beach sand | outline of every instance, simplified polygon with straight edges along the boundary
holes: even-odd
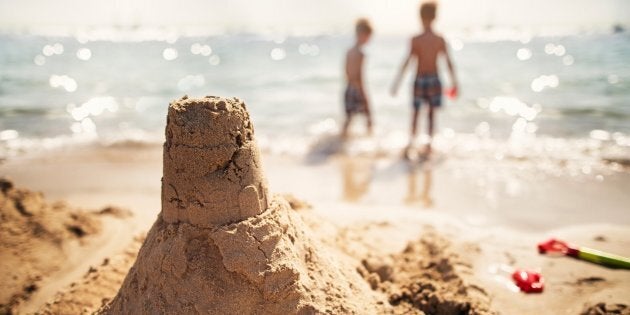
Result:
[[[105,255],[123,249],[115,242],[125,233],[117,233],[126,226],[126,219],[132,215],[128,210],[112,207],[105,207],[96,211],[88,211],[74,208],[63,202],[48,203],[41,194],[17,187],[10,180],[0,179],[0,240],[0,267],[3,271],[0,277],[0,313],[12,313],[19,309],[25,312],[37,310],[41,303],[45,302],[62,287],[69,284],[94,262],[92,256]]]
[[[615,270],[565,257],[551,258],[537,254],[536,244],[552,236],[578,244],[630,257],[630,215],[627,210],[630,176],[624,172],[607,176],[604,182],[531,174],[521,176],[502,168],[491,175],[479,176],[478,165],[463,164],[446,158],[418,167],[394,157],[354,157],[332,154],[316,162],[298,157],[270,155],[263,152],[262,161],[271,192],[291,195],[280,217],[286,217],[296,229],[309,235],[299,248],[316,248],[323,261],[335,260],[346,275],[339,282],[350,281],[366,301],[350,300],[348,291],[328,297],[310,297],[316,309],[365,313],[351,305],[373,305],[372,313],[405,313],[411,312],[433,314],[468,313],[531,314],[599,314],[605,310],[612,315],[629,313],[630,271]],[[161,207],[162,147],[129,144],[106,147],[90,146],[22,156],[0,164],[0,175],[9,177],[16,186],[44,192],[47,201],[62,200],[73,208],[98,209],[113,205],[130,211],[133,215],[124,219],[112,218],[98,219],[104,223],[82,244],[64,247],[61,252],[69,258],[48,261],[55,268],[41,275],[32,293],[11,309],[16,313],[92,313],[111,301],[121,286],[146,234],[158,217]],[[491,269],[501,265],[540,270],[545,278],[545,292],[527,295],[510,289],[504,278],[492,273]],[[36,253],[16,256],[27,261],[42,260]],[[19,274],[22,264],[10,268]],[[338,308],[345,300],[349,309]],[[317,265],[328,272],[325,262]],[[311,274],[307,264],[303,274]],[[323,289],[317,284],[306,288]]]

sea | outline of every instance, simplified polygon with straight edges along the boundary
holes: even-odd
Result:
[[[0,33],[0,158],[17,158],[28,153],[85,145],[107,146],[159,144],[163,142],[166,113],[169,102],[182,96],[235,96],[245,101],[254,121],[257,139],[264,153],[302,156],[326,151],[321,144],[338,134],[343,117],[342,93],[345,87],[343,67],[345,51],[354,44],[351,34],[295,36],[244,34],[201,36],[180,36],[173,34],[159,38],[129,36],[116,39],[80,34],[58,36],[23,33]],[[630,32],[581,33],[546,36],[522,34],[504,37],[446,36],[460,85],[458,99],[445,98],[437,117],[436,150],[455,159],[481,158],[487,161],[507,160],[524,161],[530,167],[552,173],[591,176],[627,171],[630,161]],[[356,150],[396,155],[408,142],[413,74],[408,72],[397,97],[389,94],[393,79],[409,49],[409,36],[376,34],[365,48],[365,78],[375,122],[375,136],[357,143]],[[364,130],[364,122],[357,118],[351,130],[360,140]],[[445,88],[451,84],[448,72],[442,71],[441,75]],[[420,128],[426,128],[425,116],[422,112]]]

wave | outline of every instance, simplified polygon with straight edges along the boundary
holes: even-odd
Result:
[[[602,137],[594,130],[589,137],[575,138],[563,138],[547,136],[535,136],[523,138],[494,139],[485,135],[464,133],[456,133],[448,128],[434,138],[433,145],[435,151],[457,165],[475,168],[486,168],[501,165],[511,165],[522,171],[540,172],[556,176],[589,176],[597,178],[619,172],[630,172],[630,135],[617,133],[612,137]],[[400,132],[381,133],[371,137],[356,137],[344,142],[339,139],[336,130],[329,129],[323,132],[305,137],[296,135],[292,137],[260,134],[256,136],[263,154],[291,156],[302,160],[308,164],[316,164],[325,163],[337,157],[344,156],[378,159],[399,159],[408,143],[407,134]],[[18,138],[0,141],[0,159],[10,159],[25,154],[87,146],[108,147],[127,149],[140,149],[160,146],[164,140],[162,135],[153,135],[142,133],[130,133],[104,139],[96,136],[61,136],[50,138]],[[427,139],[421,139],[419,146]]]
[[[625,120],[630,118],[630,112],[625,111],[621,108],[600,107],[598,108],[558,108],[546,109],[547,114],[553,115],[555,113],[559,114],[563,116],[595,116],[614,119]]]
[[[43,116],[48,114],[57,113],[63,113],[63,110],[47,107],[6,107],[4,108],[0,107],[0,117],[17,116]]]

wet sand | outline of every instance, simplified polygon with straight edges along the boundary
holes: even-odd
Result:
[[[544,313],[577,314],[588,306],[601,302],[609,304],[627,303],[626,295],[630,288],[630,271],[610,269],[564,257],[554,258],[537,255],[535,244],[552,235],[571,242],[630,257],[630,215],[624,208],[630,201],[624,191],[629,186],[630,176],[623,174],[610,175],[602,181],[543,176],[538,174],[520,174],[516,171],[506,170],[479,176],[474,167],[446,159],[429,168],[410,167],[408,163],[395,159],[349,159],[331,156],[323,163],[311,164],[295,157],[268,156],[263,153],[263,161],[271,190],[280,193],[287,192],[313,206],[302,215],[317,217],[320,222],[311,227],[318,234],[334,240],[332,245],[352,257],[358,266],[365,257],[401,254],[409,242],[416,242],[427,233],[437,233],[448,241],[448,252],[457,254],[458,275],[487,299],[491,309],[500,313],[519,314]],[[19,186],[42,191],[50,201],[60,199],[78,207],[93,208],[114,205],[130,209],[134,213],[129,227],[117,228],[118,243],[128,247],[139,234],[147,231],[160,210],[160,179],[162,172],[162,148],[149,146],[119,146],[105,148],[87,147],[20,157],[0,164],[0,174],[10,177]],[[497,264],[540,269],[547,280],[544,294],[527,295],[510,291],[487,270]],[[80,282],[83,276],[89,274],[89,267],[80,264],[73,275],[76,279],[58,283],[56,295],[68,297],[71,282]],[[97,252],[89,265],[105,273],[108,268],[98,266],[107,257],[111,261],[125,251],[119,248],[107,253]],[[43,300],[23,311],[35,310],[54,300],[54,294]]]

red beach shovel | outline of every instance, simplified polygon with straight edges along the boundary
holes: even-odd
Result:
[[[587,261],[613,268],[617,268],[630,269],[630,258],[612,254],[581,246],[579,247],[569,244],[563,241],[552,238],[547,241],[538,244],[538,250],[540,254],[561,255],[568,256]]]

